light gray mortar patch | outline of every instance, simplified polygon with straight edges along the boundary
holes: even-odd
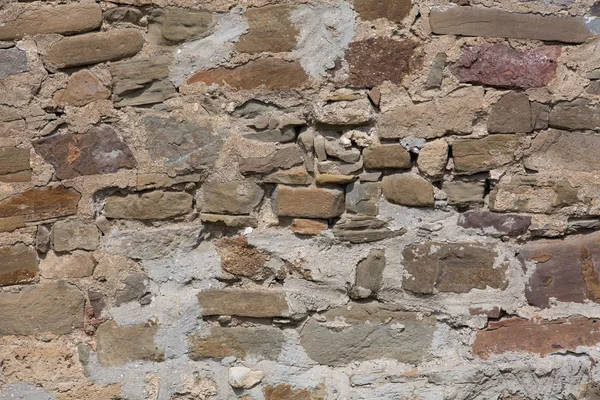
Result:
[[[600,18],[594,17],[585,17],[585,22],[586,26],[593,34],[598,35],[600,34]]]
[[[197,72],[211,69],[231,59],[234,47],[232,43],[238,40],[240,36],[246,32],[249,27],[239,8],[234,8],[227,14],[223,14],[218,16],[216,31],[209,36],[201,39],[183,44],[174,54],[174,60],[169,73],[169,78],[173,83],[177,87],[184,83],[192,75]]]
[[[327,5],[308,5],[300,7],[292,13],[291,20],[298,28],[300,32],[296,48],[291,55],[298,58],[304,70],[313,78],[323,78],[327,71],[334,68],[336,60],[343,57],[345,51],[355,35],[355,24],[356,14],[348,2],[338,2],[337,4]]]
[[[55,400],[56,396],[52,394],[48,393],[42,389],[38,388],[34,385],[29,383],[16,383],[7,385],[4,390],[0,394],[0,400]]]

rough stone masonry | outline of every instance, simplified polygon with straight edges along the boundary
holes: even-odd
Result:
[[[587,0],[0,0],[0,400],[600,400],[600,21],[600,2]]]

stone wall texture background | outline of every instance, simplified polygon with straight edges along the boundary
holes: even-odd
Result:
[[[600,399],[600,111],[600,3],[586,0],[107,0],[26,1],[0,0],[0,400],[192,400],[196,399],[293,400],[461,400]]]

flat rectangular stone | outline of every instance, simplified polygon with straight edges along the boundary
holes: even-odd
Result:
[[[430,14],[430,26],[433,33],[469,36],[497,37],[540,40],[570,43],[581,43],[595,34],[587,27],[583,17],[554,16],[544,16],[536,14],[527,14],[513,13],[501,10],[471,7],[454,7],[444,11],[432,10]]]
[[[32,281],[37,276],[38,270],[37,254],[34,248],[20,243],[12,246],[0,247],[0,286],[10,285]]]
[[[60,185],[55,187],[35,188],[12,196],[0,201],[0,218],[20,216],[24,217],[25,222],[40,221],[75,214],[77,210],[78,203],[81,197],[80,193],[72,189]]]
[[[277,328],[269,326],[261,326],[257,327],[213,327],[208,336],[200,337],[202,336],[192,335],[188,337],[190,345],[190,358],[196,361],[206,359],[220,359],[233,356],[238,358],[243,359],[250,355],[272,360],[276,360],[281,352],[283,346],[284,338],[283,332]]]
[[[107,218],[129,219],[140,220],[158,220],[172,218],[186,214],[192,209],[193,197],[189,194],[185,192],[176,192],[156,190],[157,191],[146,192],[138,194],[132,194],[124,196],[109,196],[106,200],[104,213]]]
[[[30,164],[29,157],[30,153],[29,149],[10,147],[0,147],[0,182],[19,182],[30,181],[31,177]]]
[[[107,321],[98,327],[96,334],[98,358],[99,363],[104,367],[123,365],[133,361],[143,360],[147,361],[160,362],[164,360],[164,351],[154,344],[154,338],[159,326],[155,324],[143,323],[131,326],[118,326],[116,322],[112,321]]]
[[[25,227],[25,220],[23,215],[19,215],[12,217],[0,218],[0,232],[8,232],[13,231],[20,228]]]
[[[265,318],[285,316],[289,315],[289,311],[285,293],[280,290],[243,290],[245,289],[231,290],[226,289],[222,290],[215,290],[205,291],[198,293],[198,300],[204,316],[219,315],[227,315],[244,317]]]
[[[551,129],[547,131],[541,132],[533,139],[530,147],[524,159],[524,166],[528,169],[534,170],[540,172],[551,171],[558,168],[570,171],[583,171],[590,172],[600,170],[600,160],[597,156],[600,146],[600,136],[596,134],[592,134],[562,131]]]
[[[278,216],[283,216],[325,219],[337,217],[344,212],[345,204],[345,193],[341,189],[309,187],[294,187],[279,185],[277,191],[277,195],[274,199],[274,207]]]

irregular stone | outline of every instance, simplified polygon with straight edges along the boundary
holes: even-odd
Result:
[[[21,39],[26,36],[32,36],[40,34],[60,34],[65,35],[82,33],[94,30],[100,27],[102,23],[102,12],[100,6],[95,3],[74,3],[65,5],[54,5],[32,10],[26,10],[20,13],[16,19],[4,21],[0,24],[0,41]]]
[[[300,187],[290,187],[282,185],[278,185],[276,196],[274,198],[274,210],[278,216],[325,219],[334,218],[340,215],[344,212],[344,190],[332,188]]]
[[[468,211],[459,215],[457,223],[460,227],[467,228],[478,229],[485,233],[490,233],[494,236],[499,235],[518,236],[526,233],[531,223],[531,217],[513,214],[503,214],[486,211]]]
[[[213,128],[209,121],[203,121],[199,123],[188,121],[182,121],[176,118],[161,118],[157,116],[147,115],[140,120],[146,129],[147,137],[146,146],[150,155],[154,160],[161,161],[164,166],[177,169],[192,170],[211,168],[217,160],[222,147],[222,138],[213,134]]]
[[[105,248],[106,252],[122,255],[134,259],[149,260],[168,256],[178,251],[189,251],[195,247],[199,241],[202,230],[202,226],[186,226],[184,227],[172,226],[161,228],[156,228],[141,231],[135,230],[114,230],[106,237]]]
[[[313,110],[316,121],[322,124],[337,126],[355,126],[369,124],[374,118],[373,110],[370,101],[366,98],[362,98],[354,101],[336,101],[327,103],[323,105],[316,105]]]
[[[22,287],[18,293],[10,292],[0,292],[0,315],[2,315],[2,322],[0,326],[0,336],[9,335],[34,335],[42,333],[53,333],[59,335],[67,334],[83,326],[84,304],[84,298],[82,292],[74,286],[62,281],[48,283]]]
[[[96,226],[88,222],[84,222],[79,220],[70,220],[66,221],[57,221],[52,228],[52,241],[54,250],[58,252],[72,251],[76,249],[91,250],[95,250],[99,243],[100,234]]]
[[[158,348],[154,343],[154,338],[158,328],[155,322],[150,322],[129,326],[118,326],[116,322],[112,321],[107,321],[100,325],[96,332],[96,336],[98,360],[102,367],[109,367],[123,365],[135,361],[144,361],[159,362],[164,361],[164,351]]]
[[[272,142],[287,143],[296,140],[296,133],[294,127],[287,127],[282,129],[271,129],[255,133],[245,134],[244,138],[252,140],[256,140],[264,142]]]
[[[63,107],[69,105],[79,107],[83,106],[97,100],[109,99],[110,92],[101,82],[97,77],[88,70],[84,69],[76,72],[70,76],[65,89],[58,92],[53,96],[54,107]]]
[[[382,181],[382,191],[386,200],[392,203],[409,206],[430,207],[434,205],[433,185],[428,181],[415,174],[396,174],[385,176]]]
[[[423,243],[414,243],[407,246],[402,253],[404,259],[403,264],[410,277],[403,279],[403,288],[412,292],[423,294],[432,294],[438,292],[468,293],[473,289],[484,290],[488,288],[505,290],[506,284],[506,273],[507,265],[497,268],[493,268],[497,254],[492,245],[473,242],[445,243],[427,241]]]
[[[189,355],[192,360],[196,361],[204,359],[220,359],[232,356],[243,360],[249,356],[258,357],[270,360],[277,360],[281,352],[284,340],[283,332],[277,328],[270,326],[240,327],[232,327],[226,328],[213,326],[210,331],[209,335],[205,337],[195,336],[189,336],[190,347],[190,351]]]
[[[356,11],[358,12],[361,19],[366,21],[375,20],[381,18],[385,18],[394,22],[401,22],[409,13],[412,5],[410,0],[379,0],[375,1],[369,0],[353,0],[353,4]]]
[[[364,173],[360,175],[359,176],[359,180],[362,182],[378,182],[383,174],[380,172],[372,172],[370,173]]]
[[[346,163],[334,161],[330,161],[320,162],[317,165],[317,169],[320,174],[339,175],[351,175],[361,173],[363,169],[363,163],[362,158],[359,162],[355,163]]]
[[[594,80],[596,81],[592,81],[586,86],[585,91],[587,93],[595,95],[599,95],[600,93],[600,80]]]
[[[316,155],[318,160],[321,161],[326,161],[327,159],[327,154],[325,148],[325,139],[323,136],[319,135],[315,135],[314,140],[314,146]]]
[[[253,157],[249,158],[239,157],[238,160],[240,172],[244,175],[258,173],[268,173],[276,169],[288,169],[296,165],[305,163],[304,162],[302,151],[298,145],[293,143],[280,146],[272,152],[265,156],[261,157]]]
[[[135,168],[137,164],[132,152],[127,144],[121,140],[112,127],[108,125],[92,128],[82,135],[76,135],[69,133],[58,133],[33,142],[34,149],[48,162],[54,166],[55,174],[58,179],[69,179],[83,175],[92,175],[117,172],[120,168]]]
[[[448,160],[449,148],[448,143],[443,139],[437,139],[426,143],[424,147],[419,151],[419,155],[417,161],[417,165],[420,172],[430,178],[434,179],[438,179],[442,177],[444,173]]]
[[[187,81],[188,84],[202,82],[208,85],[216,84],[221,85],[225,82],[234,89],[243,90],[255,89],[264,85],[267,90],[275,90],[301,88],[307,80],[308,76],[302,67],[299,62],[289,62],[276,58],[263,58],[246,63],[233,69],[221,67],[207,71],[198,72],[190,77]]]
[[[405,105],[393,108],[386,112],[382,113],[377,123],[379,137],[383,139],[398,139],[413,136],[420,138],[435,138],[443,136],[448,133],[457,134],[468,134],[473,132],[473,122],[480,111],[484,109],[483,100],[484,90],[480,87],[464,87],[453,91],[444,97],[436,98],[432,101]]]
[[[249,368],[245,367],[229,367],[228,379],[231,387],[238,389],[249,389],[253,387],[259,383],[262,379],[264,377],[264,373],[261,371],[253,371]]]
[[[425,86],[428,89],[435,89],[441,87],[443,78],[443,71],[446,65],[446,61],[447,55],[444,53],[437,53],[433,60],[430,68]]]
[[[260,186],[253,182],[249,181],[233,181],[231,182],[206,182],[201,186],[203,197],[202,212],[209,213],[250,214],[261,201],[264,195],[264,191]]]
[[[44,59],[45,63],[51,67],[57,69],[81,66],[100,63],[110,61],[114,61],[133,56],[141,50],[143,45],[143,37],[140,30],[135,29],[123,29],[97,33],[92,33],[64,38],[54,44],[47,53]]]
[[[160,56],[150,58],[125,61],[111,64],[110,68],[112,77],[113,88],[115,105],[118,107],[160,103],[174,96],[177,92],[175,88],[166,78],[168,77],[171,60],[171,56]]]
[[[168,187],[185,183],[199,183],[202,179],[201,174],[192,174],[173,177],[173,178],[165,174],[138,174],[136,180],[136,189],[138,190],[159,188]]]
[[[45,279],[66,278],[82,278],[92,276],[96,265],[96,261],[91,253],[83,251],[75,251],[72,253],[58,256],[53,252],[49,252],[44,259],[41,260],[40,265],[41,274]]]
[[[346,194],[346,210],[352,213],[376,216],[378,215],[378,203],[381,196],[381,184],[378,182],[374,182],[370,183],[352,183],[347,187]]]
[[[271,5],[255,8],[248,8],[245,15],[249,28],[247,33],[241,36],[239,40],[235,45],[237,51],[243,53],[253,53],[270,52],[274,53],[283,52],[291,52],[296,46],[296,37],[299,33],[298,29],[290,22],[290,17],[295,7],[288,5]]]
[[[591,134],[553,130],[549,130],[538,134],[533,140],[530,148],[524,160],[524,166],[529,169],[537,171],[545,171],[559,169],[563,169],[571,171],[588,171],[588,172],[600,170],[600,162],[594,155],[596,149],[600,148],[600,139],[597,135]]]
[[[300,331],[300,342],[309,357],[320,364],[335,366],[340,366],[348,364],[353,361],[362,361],[386,358],[412,364],[418,364],[427,359],[435,330],[435,317],[425,317],[417,320],[417,313],[393,311],[378,307],[375,303],[363,304],[352,303],[348,306],[330,310],[320,315],[327,320],[322,323],[310,318]]]
[[[485,185],[486,187],[485,179],[459,179],[457,178],[452,181],[444,181],[441,188],[447,195],[448,204],[460,207],[465,207],[474,204],[479,204],[483,203],[485,192]]]
[[[501,134],[490,135],[480,139],[457,139],[452,146],[452,152],[454,161],[454,165],[456,172],[470,174],[487,171],[506,165],[514,161],[515,152],[519,146],[520,142],[523,138],[521,135]]]
[[[10,246],[0,247],[0,286],[19,284],[29,282],[36,278],[38,271],[38,266],[37,255],[33,247],[27,246],[21,243]]]
[[[406,233],[406,229],[393,230],[389,228],[387,223],[372,216],[358,215],[350,215],[346,214],[336,223],[332,231],[336,238],[342,241],[348,241],[351,243],[365,243],[383,240],[394,237],[400,236]]]
[[[383,273],[386,264],[385,253],[385,249],[372,249],[369,253],[367,257],[363,259],[357,264],[354,285],[350,292],[350,297],[354,299],[358,299],[371,297],[375,297],[380,289],[383,281]]]
[[[218,239],[213,242],[221,259],[221,266],[222,270],[233,275],[246,276],[244,277],[257,278],[263,277],[264,273],[265,265],[269,258],[268,254],[257,249],[253,246],[249,245],[246,237],[242,236],[236,236],[234,237],[226,237]]]
[[[130,219],[141,220],[161,220],[184,215],[188,213],[192,210],[193,197],[189,194],[184,192],[169,192],[156,190],[149,192],[144,192],[140,194],[131,194],[124,196],[120,196],[112,195],[106,198],[104,210],[104,215],[108,218]]]
[[[345,175],[323,174],[316,174],[316,185],[341,185],[353,182],[358,178],[352,175]]]
[[[508,38],[529,39],[557,42],[574,43],[581,43],[595,34],[587,27],[583,17],[544,15],[529,13],[513,13],[501,10],[476,7],[453,7],[443,11],[433,9],[429,15],[432,33],[471,36],[498,37]]]
[[[15,47],[15,48],[4,49],[0,49],[0,80],[7,78],[8,76],[18,74],[29,71],[26,52]]]
[[[465,47],[461,56],[455,64],[450,68],[452,73],[462,82],[477,83],[489,86],[526,89],[546,86],[555,76],[557,65],[557,60],[561,53],[561,48],[557,46],[544,46],[528,51],[520,51],[499,43]]]
[[[140,10],[132,7],[119,7],[107,10],[102,14],[107,21],[115,23],[120,22],[127,22],[139,25],[140,21],[144,15]]]
[[[142,273],[130,273],[123,282],[124,288],[120,289],[116,292],[115,301],[115,306],[118,306],[124,303],[130,302],[136,300],[141,300],[147,293],[148,283],[148,279],[146,275]]]
[[[50,230],[46,226],[42,225],[38,225],[36,235],[36,249],[42,253],[46,253],[50,250],[51,246]]]
[[[533,130],[535,121],[535,117],[532,113],[530,102],[526,93],[518,92],[510,92],[502,97],[499,101],[492,105],[490,109],[488,121],[488,132],[493,133],[527,133]]]
[[[238,289],[215,289],[207,291],[198,292],[198,299],[202,312],[202,316],[222,315],[226,315],[242,317],[265,318],[288,316],[289,312],[288,305],[286,299],[285,292],[278,290],[260,290]]]
[[[324,387],[321,385],[312,392],[306,389],[292,389],[292,386],[288,384],[279,384],[275,386],[266,386],[263,391],[266,400],[322,400],[325,398]]]
[[[346,148],[342,146],[339,142],[337,138],[328,137],[325,142],[325,149],[327,154],[332,157],[348,163],[352,163],[356,162],[360,160],[361,154],[360,150],[354,147]]]
[[[328,224],[326,220],[322,220],[301,219],[295,218],[290,226],[291,231],[298,234],[312,236],[317,235],[324,231],[328,229]]]
[[[511,352],[522,353],[536,353],[542,356],[553,353],[564,353],[575,352],[579,346],[595,347],[600,340],[600,329],[597,320],[580,317],[575,317],[566,319],[537,321],[518,318],[511,318],[487,324],[488,328],[477,333],[473,347],[473,353],[484,360],[493,355]]]
[[[310,185],[313,181],[313,177],[307,172],[305,167],[297,167],[287,170],[281,170],[273,173],[263,178],[263,182],[268,183],[272,183],[290,185]]]
[[[389,144],[387,145],[371,146],[363,150],[364,166],[366,170],[377,169],[408,169],[412,167],[411,157],[409,152],[404,149],[401,144]]]
[[[79,193],[72,189],[68,189],[63,186],[56,186],[54,187],[34,188],[10,197],[0,201],[0,218],[5,217],[23,216],[26,222],[42,221],[48,219],[62,217],[77,213],[77,206],[81,197]]]
[[[258,224],[257,218],[252,216],[236,215],[223,215],[215,214],[201,213],[200,218],[202,222],[216,223],[220,223],[230,227],[241,228],[249,227],[256,228]]]
[[[159,29],[161,38],[168,43],[177,43],[202,37],[209,33],[213,20],[211,12],[178,7],[165,7],[161,16],[157,20],[160,25]]]
[[[9,183],[16,182],[27,182],[31,180],[30,157],[30,153],[29,149],[12,147],[0,147],[0,182],[5,182]]]
[[[11,232],[17,229],[25,227],[25,222],[24,218],[21,214],[20,216],[8,217],[4,218],[0,218],[0,232]]]
[[[418,57],[414,55],[417,44],[409,39],[396,40],[389,38],[372,38],[365,40],[352,42],[346,52],[345,57],[349,67],[349,74],[347,82],[350,86],[372,88],[380,85],[386,81],[396,84],[401,84],[403,78],[413,70],[419,62]]]
[[[570,102],[560,102],[551,109],[550,114],[549,126],[555,128],[571,130],[596,130],[600,129],[600,118],[599,107],[596,105],[592,105],[588,99],[576,99]]]

